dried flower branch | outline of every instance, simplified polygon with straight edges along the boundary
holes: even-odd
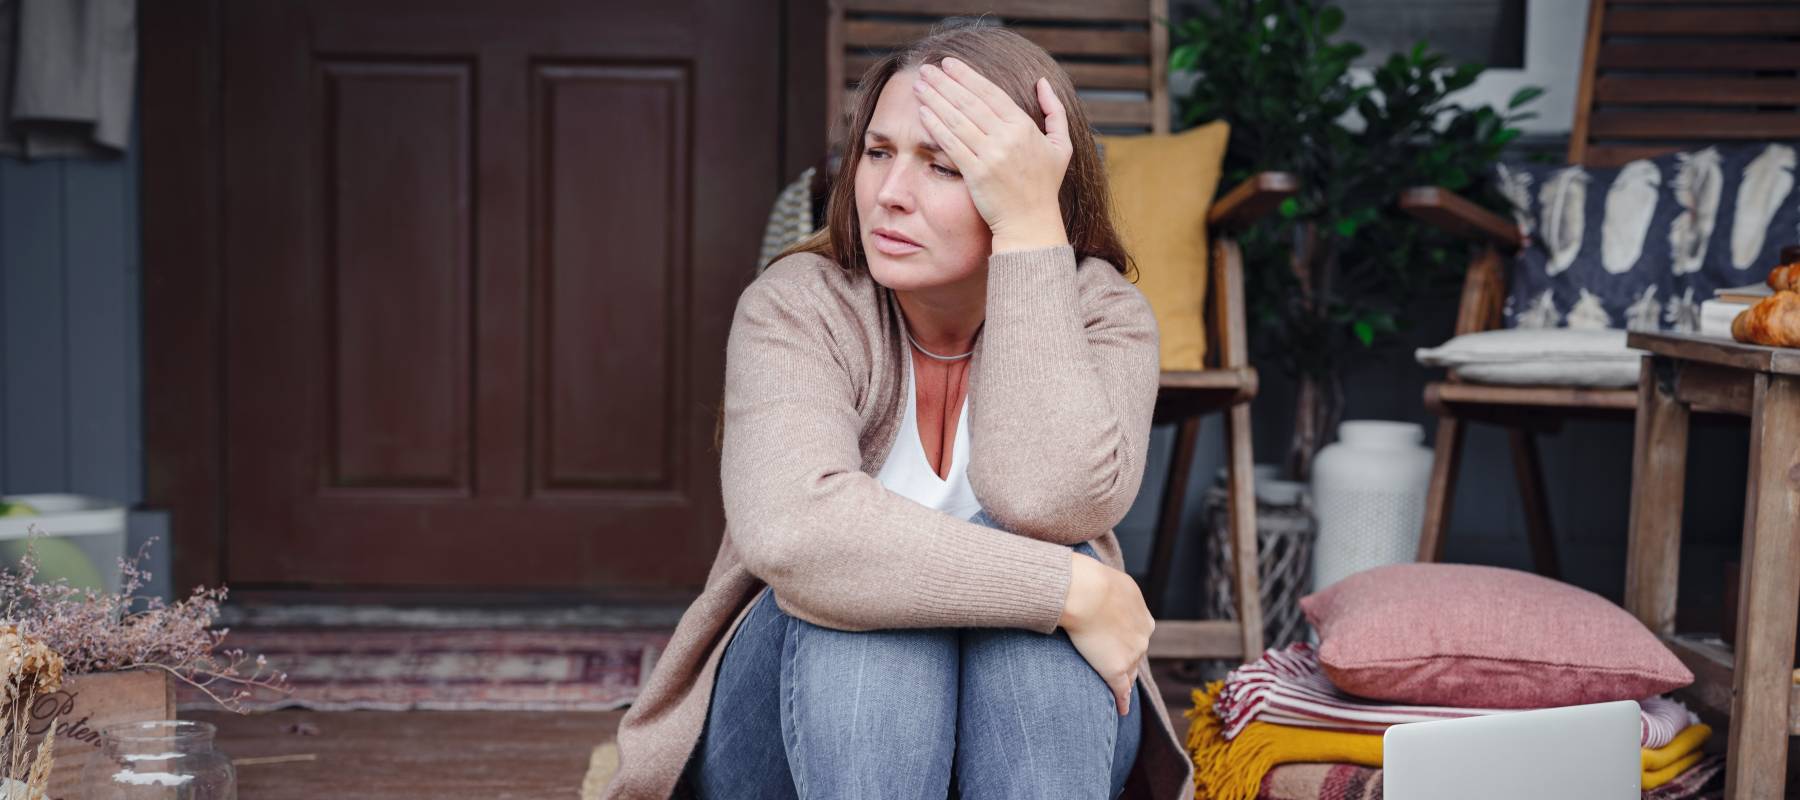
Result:
[[[23,632],[14,624],[0,624],[0,709],[0,752],[5,755],[0,771],[0,797],[42,800],[46,797],[49,776],[54,763],[54,730],[47,731],[34,752],[29,751],[29,711],[39,695],[57,691],[61,686],[65,661],[41,640]]]
[[[162,670],[195,687],[224,708],[242,712],[241,702],[258,689],[290,693],[286,674],[270,670],[263,656],[252,659],[241,650],[222,647],[229,628],[211,628],[228,589],[196,587],[192,595],[171,605],[159,597],[136,596],[153,575],[141,567],[153,538],[145,543],[131,559],[119,559],[122,585],[117,593],[70,586],[65,580],[41,584],[34,580],[38,570],[34,545],[41,532],[33,528],[16,570],[0,570],[0,620],[13,622],[24,636],[37,638],[63,659],[63,670],[72,675],[143,668]]]

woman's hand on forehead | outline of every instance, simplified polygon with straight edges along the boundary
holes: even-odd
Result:
[[[1065,108],[1045,77],[1036,82],[1037,99],[1045,115],[1044,130],[999,87],[958,59],[944,58],[942,67],[923,65],[913,87],[921,101],[920,116],[927,131],[961,172],[975,205],[993,232],[993,252],[1054,246],[1068,243],[1060,209],[1060,190],[1072,153]]]

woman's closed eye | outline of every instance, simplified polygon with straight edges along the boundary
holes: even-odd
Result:
[[[961,174],[957,171],[934,163],[929,165],[934,172],[943,177],[950,178],[960,178]],[[865,151],[865,155],[872,160],[879,160],[887,155],[886,150],[881,148],[870,148]]]

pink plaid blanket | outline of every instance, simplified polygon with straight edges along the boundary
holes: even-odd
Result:
[[[1336,688],[1323,673],[1313,647],[1301,641],[1280,650],[1270,649],[1259,659],[1230,672],[1215,702],[1215,711],[1223,725],[1223,736],[1232,740],[1252,721],[1352,732],[1377,733],[1397,724],[1515,712],[1519,709],[1486,709],[1398,705],[1351,696]],[[1679,702],[1663,696],[1639,700],[1643,718],[1642,746],[1651,750],[1668,744],[1680,730],[1699,721],[1697,717]]]

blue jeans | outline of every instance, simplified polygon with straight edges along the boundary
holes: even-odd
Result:
[[[719,666],[705,729],[684,776],[699,798],[839,799],[846,798],[968,798],[976,800],[1019,798],[1113,798],[1119,796],[1136,755],[1141,734],[1141,692],[1134,692],[1128,715],[1120,716],[1110,690],[1061,630],[1049,635],[1014,629],[922,629],[849,632],[820,627],[784,614],[765,589],[732,638]],[[995,526],[983,512],[970,521]],[[1094,551],[1084,543],[1075,549],[1091,557]]]

